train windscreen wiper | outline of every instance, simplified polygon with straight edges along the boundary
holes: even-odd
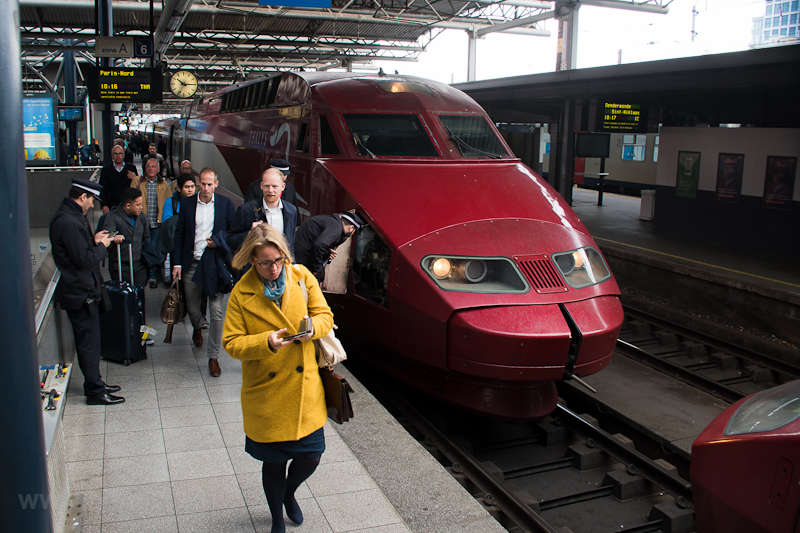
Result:
[[[454,141],[459,148],[462,156],[464,156],[464,150],[466,150],[495,159],[499,159],[503,158],[503,155],[484,151],[472,146],[460,137],[452,132],[449,127],[446,127],[451,139]]]
[[[358,134],[354,134],[353,136],[356,144],[364,148],[365,151],[374,159],[378,158],[377,157],[373,152],[369,150],[363,142]]]

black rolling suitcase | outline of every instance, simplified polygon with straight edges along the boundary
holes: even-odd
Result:
[[[108,360],[122,363],[126,366],[133,362],[147,358],[141,326],[145,324],[144,293],[144,287],[133,283],[133,276],[132,245],[129,244],[129,253],[131,273],[131,282],[110,280],[105,283],[111,302],[112,307],[111,311],[100,315],[101,335],[101,347],[102,357]],[[118,243],[118,256],[119,260],[118,269],[120,279],[122,279],[121,260],[121,247]]]

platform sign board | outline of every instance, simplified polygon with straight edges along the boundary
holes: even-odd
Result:
[[[122,57],[127,58],[134,57],[134,42],[133,37],[98,37],[95,38],[95,53],[96,57],[113,57],[118,58]]]
[[[787,211],[791,210],[795,177],[796,179],[797,157],[768,156],[765,180],[764,199],[764,204],[767,208]]]
[[[637,103],[614,101],[602,101],[598,103],[599,118],[597,122],[600,126],[599,130],[609,132],[636,132],[645,133],[646,119],[642,106]]]
[[[158,68],[91,67],[86,69],[87,81],[90,103],[124,103],[128,102],[151,103],[158,103],[162,101],[162,71]]]
[[[687,152],[681,151],[678,155],[678,162],[676,192],[676,196],[687,198],[696,198],[699,180],[699,175],[701,156],[701,152]]]
[[[133,43],[134,57],[139,58],[154,58],[154,45],[152,37],[147,37],[133,37]]]
[[[332,6],[331,0],[259,0],[259,5],[274,6],[308,7],[309,8],[326,8],[330,9]]]
[[[26,94],[22,100],[24,149],[26,166],[54,166],[57,162],[57,145],[56,141],[58,132],[57,99],[55,93],[43,93],[39,94]]]
[[[743,172],[744,154],[719,153],[716,197],[718,202],[726,203],[739,204],[742,185]]]

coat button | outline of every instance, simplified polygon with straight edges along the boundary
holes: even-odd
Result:
[[[302,373],[303,372],[303,368],[302,366],[298,366],[296,369],[296,370],[298,373]]]
[[[269,375],[270,378],[274,378],[276,375],[276,373],[274,372],[270,372]]]
[[[301,344],[301,341],[297,340],[292,341],[295,343],[293,344]]]

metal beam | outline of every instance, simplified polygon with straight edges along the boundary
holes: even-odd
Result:
[[[617,0],[579,0],[580,4],[599,7],[604,7],[628,10],[661,14],[667,14],[669,11],[669,7],[665,6],[647,3],[635,3],[631,1]]]
[[[512,20],[487,27],[479,29],[476,33],[479,38],[487,34],[495,32],[503,31],[521,26],[532,24],[539,21],[555,17],[555,10],[538,14],[533,16]]]

